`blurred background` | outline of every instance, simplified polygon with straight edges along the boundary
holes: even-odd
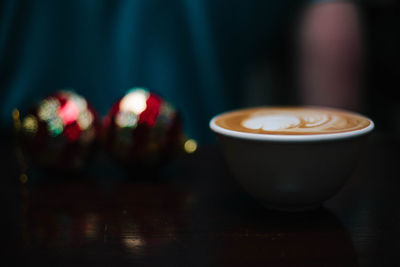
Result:
[[[101,116],[130,88],[138,86],[145,87],[172,102],[182,112],[186,134],[204,143],[213,142],[214,138],[208,128],[208,120],[219,112],[253,105],[287,105],[308,104],[341,107],[364,113],[376,121],[378,132],[400,135],[400,94],[398,88],[399,64],[398,18],[399,4],[393,0],[334,1],[224,1],[184,0],[175,1],[149,0],[116,1],[94,0],[48,1],[44,0],[26,1],[2,0],[0,4],[0,124],[2,133],[10,132],[12,125],[11,113],[14,107],[24,111],[36,101],[57,90],[67,87],[73,88],[89,100]]]
[[[66,262],[78,259],[84,262],[96,260],[97,265],[139,259],[145,248],[151,261],[162,263],[164,259],[200,261],[200,265],[213,257],[214,247],[227,248],[215,241],[218,233],[224,232],[222,240],[241,253],[227,251],[225,255],[272,255],[273,248],[282,253],[282,244],[296,244],[292,252],[309,250],[311,262],[318,250],[325,264],[328,258],[353,261],[357,257],[375,266],[382,266],[381,261],[398,258],[397,217],[398,176],[390,174],[397,166],[398,142],[400,135],[399,47],[398,26],[399,2],[394,0],[327,1],[203,0],[0,0],[0,7],[0,173],[0,203],[2,214],[0,233],[5,254],[13,260],[31,262]],[[324,105],[349,109],[368,115],[376,122],[376,135],[387,141],[385,146],[375,146],[359,175],[363,182],[349,187],[316,216],[321,220],[283,217],[267,214],[261,206],[240,195],[216,148],[206,145],[216,141],[207,124],[219,112],[257,105]],[[126,175],[102,153],[95,154],[95,162],[83,176],[63,177],[57,173],[43,177],[29,168],[29,177],[24,173],[26,166],[18,161],[18,150],[10,138],[13,126],[12,113],[16,107],[24,114],[31,106],[50,94],[64,88],[73,88],[90,102],[102,117],[131,87],[145,87],[169,101],[181,112],[186,134],[203,145],[195,155],[180,159],[181,168],[171,165],[160,174],[162,182],[142,183],[137,178],[153,179],[149,173],[133,173],[133,179],[124,180]],[[274,248],[258,236],[265,233],[278,241]],[[205,233],[212,229],[205,241],[199,242],[192,233]],[[252,246],[262,241],[267,253]],[[65,143],[52,141],[54,146],[60,147]],[[233,239],[225,239],[231,231]],[[300,235],[291,235],[294,228]],[[210,251],[205,258],[201,251]]]

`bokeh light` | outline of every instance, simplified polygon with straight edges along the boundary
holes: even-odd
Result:
[[[87,101],[81,96],[73,93],[69,91],[62,91],[71,102],[75,104],[75,105],[78,109],[78,110],[82,112],[83,111],[87,109],[88,107]]]
[[[61,134],[62,133],[64,128],[62,119],[59,117],[53,117],[52,119],[48,120],[48,129],[51,136],[57,136]]]
[[[123,97],[120,102],[119,108],[123,111],[130,111],[136,114],[140,114],[141,113],[145,110],[147,105],[146,102],[149,96],[149,92],[145,90],[140,88],[136,88],[129,91],[128,94]]]
[[[36,117],[32,115],[29,115],[25,117],[22,123],[22,126],[25,133],[31,136],[35,135],[38,129],[38,123]]]
[[[88,129],[89,127],[92,123],[94,119],[94,118],[93,114],[89,111],[87,110],[83,110],[79,115],[77,121],[77,122],[81,129],[84,130]]]
[[[134,127],[137,125],[138,117],[134,112],[130,111],[122,111],[118,113],[116,117],[116,122],[118,126],[122,128],[127,127]]]
[[[21,125],[20,117],[20,113],[18,109],[14,109],[12,113],[13,122],[15,130],[19,131],[18,130],[20,129]]]
[[[69,124],[73,122],[78,118],[80,111],[78,107],[73,101],[69,99],[70,100],[67,100],[63,106],[59,109],[58,116],[61,117],[64,123],[65,124]]]
[[[194,139],[191,139],[187,140],[184,144],[184,148],[186,152],[190,154],[190,153],[194,153],[197,149],[197,143]]]
[[[137,236],[130,236],[132,237],[127,237],[123,238],[123,241],[126,248],[131,250],[135,250],[143,248],[145,246],[145,242],[141,237]]]
[[[56,116],[59,108],[60,108],[60,104],[59,100],[53,97],[48,97],[50,98],[45,99],[39,104],[38,113],[39,118],[44,121],[47,121],[51,119]]]

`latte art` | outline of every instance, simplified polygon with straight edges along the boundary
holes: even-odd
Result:
[[[255,116],[244,121],[242,123],[243,126],[250,129],[261,129],[266,131],[277,130],[289,129],[295,127],[300,124],[301,121],[296,116],[284,115],[261,115],[259,116]]]
[[[350,112],[335,109],[321,108],[303,108],[255,108],[232,112],[217,117],[215,122],[217,125],[226,129],[237,131],[264,134],[324,134],[346,132],[358,130],[366,127],[371,123],[368,119],[360,115]]]

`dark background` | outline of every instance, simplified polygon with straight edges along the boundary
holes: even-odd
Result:
[[[308,1],[273,2],[255,1],[246,4],[241,1],[216,2],[212,1],[173,1],[168,3],[155,0],[146,5],[139,1],[89,1],[63,2],[49,4],[44,1],[5,1],[0,4],[2,46],[0,50],[0,95],[2,103],[0,127],[4,131],[11,131],[11,111],[18,107],[22,112],[48,94],[64,87],[72,87],[88,99],[103,116],[114,102],[133,86],[144,86],[166,98],[179,108],[185,121],[185,129],[188,135],[202,142],[214,142],[214,137],[208,129],[208,120],[219,112],[246,106],[299,104],[298,87],[295,70],[296,59],[295,36],[300,15]],[[393,0],[371,1],[357,1],[361,15],[363,35],[364,57],[361,90],[361,111],[376,121],[378,131],[399,134],[399,92],[398,87],[399,63],[398,19],[399,3]],[[119,26],[113,29],[113,19]]]
[[[360,5],[362,10],[364,30],[366,38],[366,57],[364,81],[366,110],[369,115],[376,120],[377,129],[381,131],[385,131],[399,135],[400,129],[400,95],[398,78],[400,77],[400,72],[399,63],[400,57],[399,48],[399,36],[397,26],[399,22],[399,5],[398,1],[367,1]]]

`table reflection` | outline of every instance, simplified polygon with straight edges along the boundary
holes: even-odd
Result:
[[[22,188],[21,223],[22,241],[25,252],[35,259],[42,249],[63,250],[63,253],[73,257],[84,251],[94,250],[100,254],[95,257],[103,258],[102,252],[117,251],[131,257],[144,257],[153,253],[158,247],[165,246],[170,242],[176,240],[178,229],[184,229],[187,218],[186,214],[190,211],[193,196],[188,192],[166,183],[139,183],[131,181],[125,181],[112,186],[112,190],[103,190],[102,188],[88,182],[54,183],[44,183],[33,185],[26,185]]]
[[[337,217],[330,210],[322,208],[318,210],[304,213],[286,213],[269,211],[242,191],[220,188],[217,183],[196,190],[190,183],[185,186],[165,181],[153,181],[149,182],[128,180],[120,180],[101,186],[87,179],[81,180],[30,183],[22,185],[21,220],[21,232],[24,260],[28,263],[40,263],[47,266],[56,266],[59,262],[67,265],[76,263],[102,265],[146,264],[153,266],[319,266],[358,266],[357,257],[350,236]]]

